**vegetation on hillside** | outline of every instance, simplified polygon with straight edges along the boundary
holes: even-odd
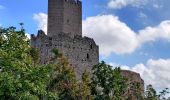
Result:
[[[78,81],[73,68],[69,66],[69,63],[59,51],[55,49],[52,52],[56,55],[52,58],[48,60],[50,61],[45,65],[41,65],[38,63],[39,57],[39,52],[35,49],[30,47],[29,39],[27,37],[23,28],[23,24],[21,24],[21,30],[17,31],[14,27],[4,28],[0,28],[0,100],[125,100],[129,98],[123,94],[125,94],[128,86],[127,79],[120,75],[121,69],[119,68],[112,69],[112,66],[106,64],[102,60],[102,62],[94,66],[92,70],[92,75],[86,71],[83,73],[81,81]],[[136,100],[154,100],[163,99],[168,90],[168,89],[163,90],[160,94],[156,93],[155,89],[153,89],[152,85],[148,85],[144,96],[141,95],[140,91],[135,92],[134,96],[136,96]],[[133,84],[137,91],[140,84]]]

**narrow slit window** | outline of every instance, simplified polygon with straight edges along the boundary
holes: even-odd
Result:
[[[87,54],[87,59],[89,59],[89,54]]]
[[[93,49],[93,45],[91,43],[90,48],[91,49]]]

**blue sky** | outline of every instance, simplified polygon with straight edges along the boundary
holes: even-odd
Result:
[[[100,47],[100,60],[103,60],[110,64],[114,66],[122,66],[123,69],[127,69],[135,71],[140,73],[146,84],[153,84],[157,88],[170,87],[170,73],[169,75],[170,67],[170,15],[169,11],[170,7],[170,0],[83,0],[83,33],[88,36],[94,39]],[[24,26],[28,34],[36,34],[38,28],[44,28],[46,22],[39,22],[45,20],[47,12],[47,0],[0,0],[0,25],[4,27],[13,26],[19,27],[18,23],[22,22],[26,24]],[[97,30],[100,29],[100,31]]]

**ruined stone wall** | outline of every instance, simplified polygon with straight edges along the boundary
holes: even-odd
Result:
[[[66,33],[73,37],[76,35],[82,35],[82,3],[78,0],[49,0],[48,7],[48,35],[51,36],[61,33],[61,32]]]
[[[143,97],[144,95],[144,82],[139,73],[134,72],[129,70],[122,70],[121,73],[121,75],[127,78],[128,80],[128,89],[126,95],[127,96],[131,98],[130,100],[136,100],[135,95],[134,97],[135,92],[134,83],[139,83],[140,86],[138,90],[140,89],[140,92]]]
[[[64,55],[68,60],[70,64],[70,66],[74,68],[76,72],[78,78],[80,78],[81,75],[85,70],[90,71],[91,71],[92,66],[98,64],[99,60],[99,49],[97,45],[95,43],[93,39],[86,37],[75,36],[74,38],[71,38],[63,33],[60,34],[53,37],[50,37],[41,32],[39,32],[37,36],[38,37],[32,36],[31,39],[31,45],[39,50],[40,54],[40,63],[42,64],[46,64],[48,61],[53,55],[51,51],[54,48],[58,49],[58,50],[64,54]]]

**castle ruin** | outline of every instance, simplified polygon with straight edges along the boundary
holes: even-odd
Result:
[[[144,81],[140,76],[140,74],[129,70],[122,70],[121,73],[122,76],[128,79],[128,86],[127,90],[125,94],[129,99],[130,100],[136,100],[136,97],[134,95],[137,90],[141,95],[143,98],[144,96]]]
[[[37,36],[33,35],[31,35],[31,46],[37,49],[40,53],[40,63],[42,64],[46,64],[49,60],[53,56],[52,49],[56,48],[57,49],[64,54],[64,55],[68,60],[70,64],[70,66],[74,68],[76,72],[77,77],[81,76],[81,75],[85,70],[90,71],[91,71],[92,66],[98,64],[99,62],[99,48],[98,46],[92,38],[86,37],[82,37],[82,2],[78,0],[48,0],[48,29],[47,36],[43,31],[39,30]]]
[[[31,46],[35,48],[39,51],[40,55],[40,63],[42,64],[46,64],[49,60],[50,58],[54,56],[52,52],[51,52],[54,48],[57,49],[64,54],[65,58],[67,58],[70,64],[70,66],[74,68],[78,78],[79,80],[82,74],[85,70],[86,70],[90,72],[93,65],[95,65],[99,63],[99,48],[98,46],[92,38],[82,36],[82,2],[78,0],[48,0],[48,29],[47,36],[43,31],[39,30],[37,36],[33,35],[31,35]],[[144,82],[141,78],[139,74],[134,72],[123,70],[122,70],[121,74],[126,77],[130,79],[129,83],[134,82],[139,82],[141,85],[141,93],[144,93]],[[131,91],[130,94],[131,96]]]

